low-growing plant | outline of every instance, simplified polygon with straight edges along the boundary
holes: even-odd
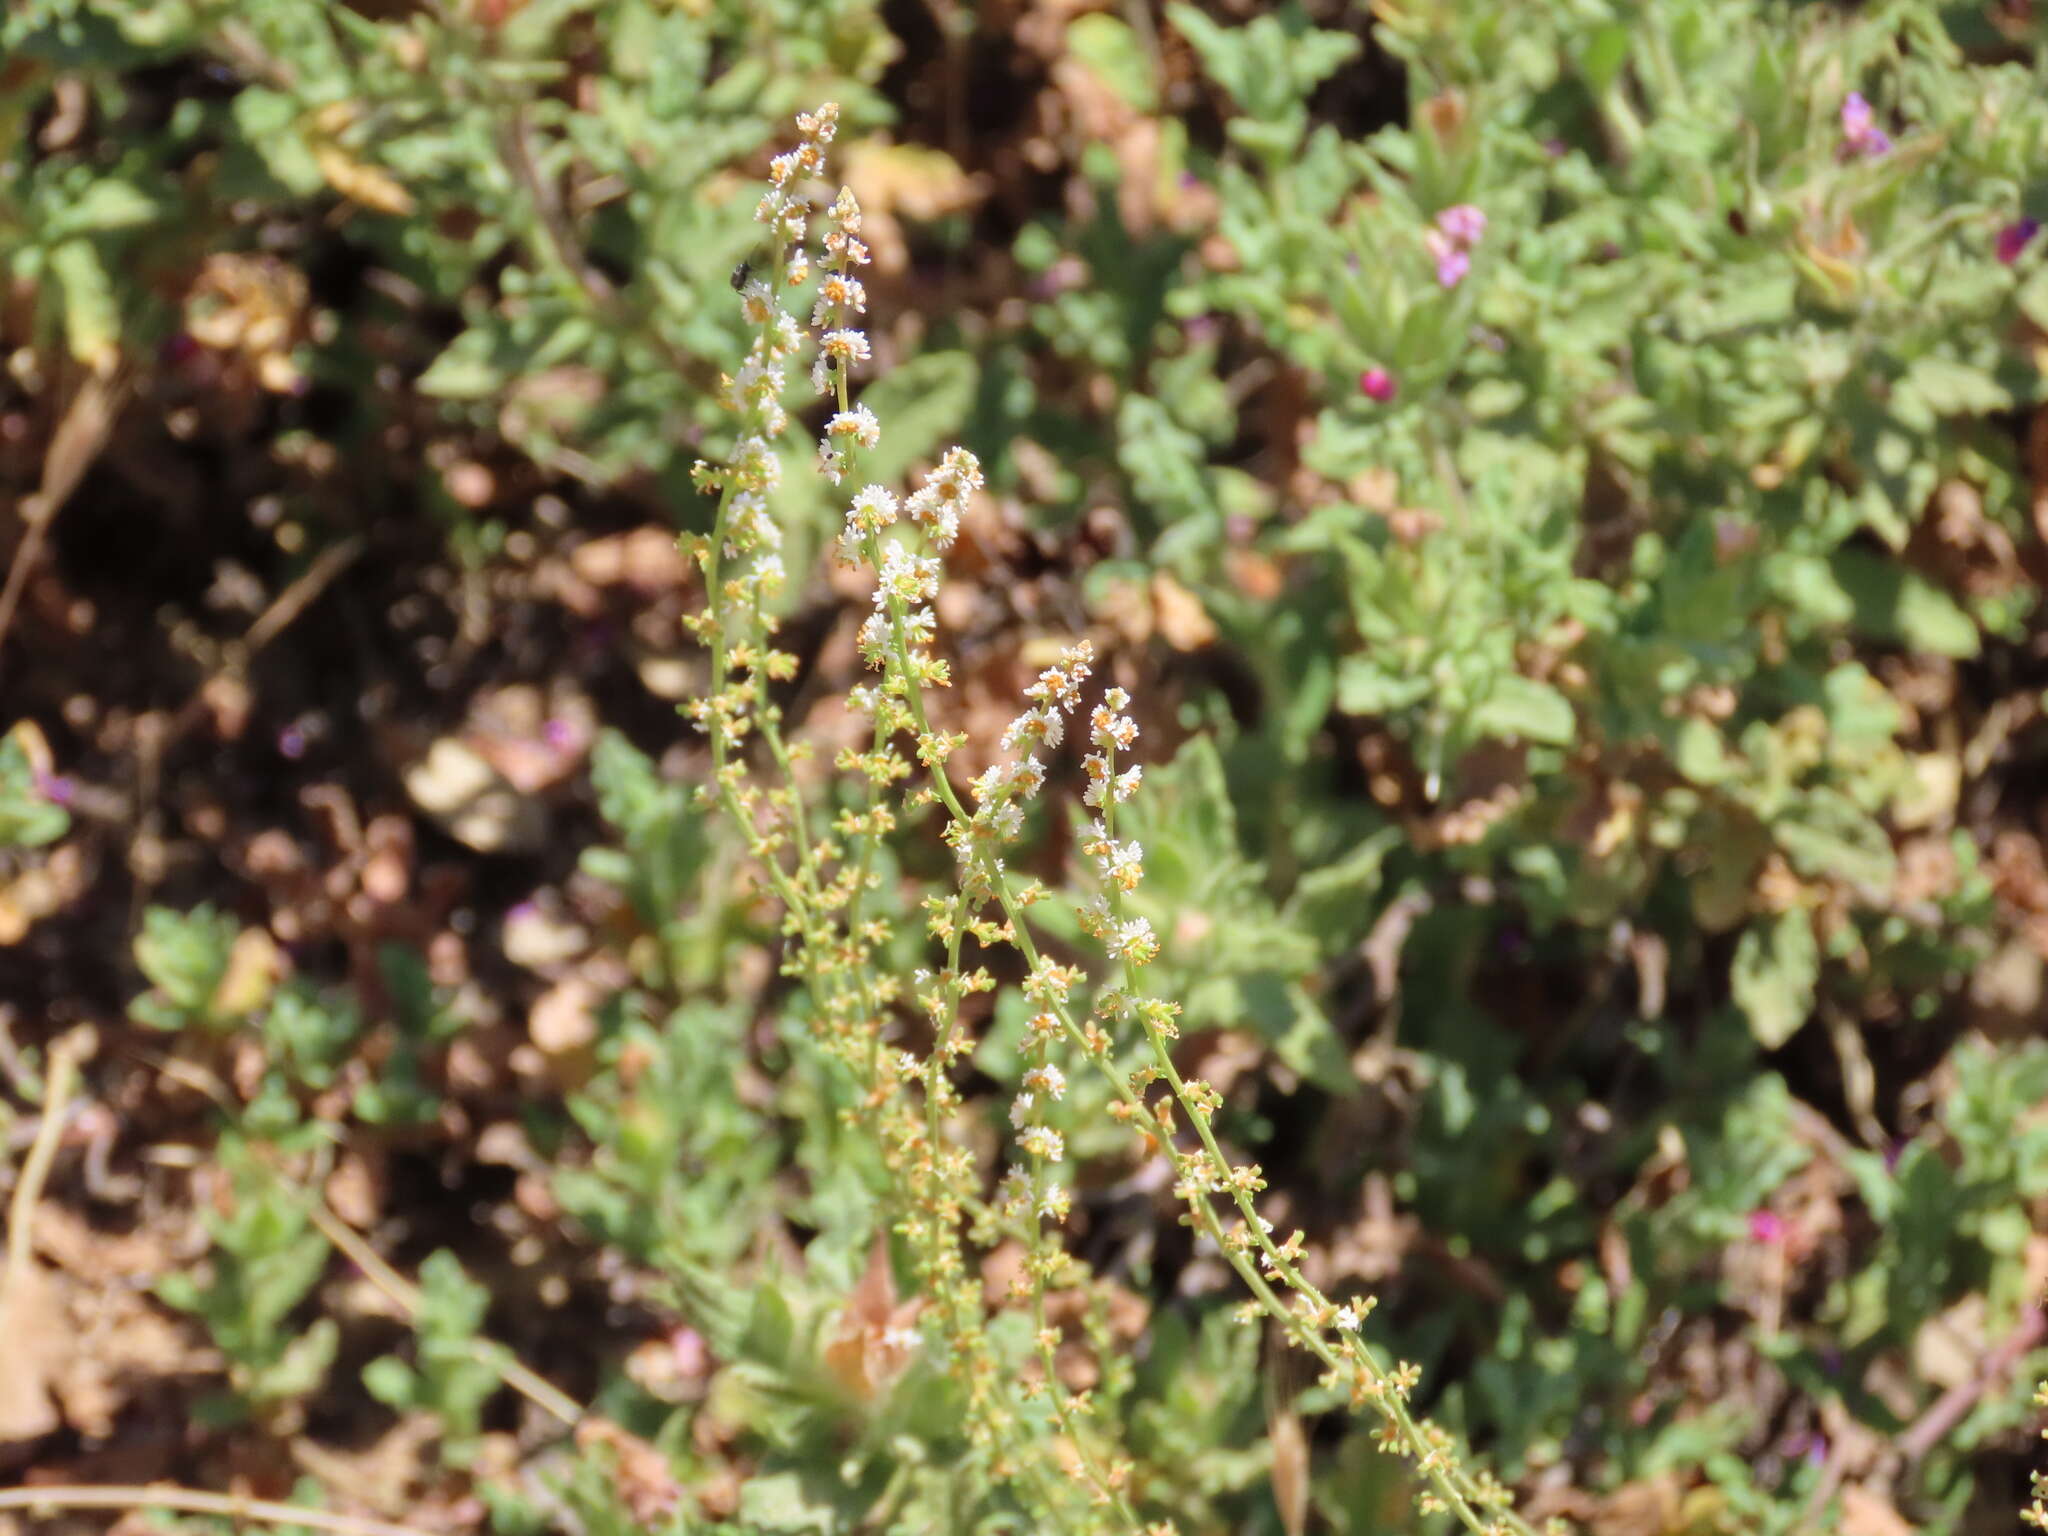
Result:
[[[205,1218],[213,1248],[201,1271],[171,1273],[158,1282],[157,1293],[166,1303],[201,1320],[226,1361],[231,1396],[216,1401],[213,1411],[227,1423],[244,1416],[285,1414],[322,1382],[335,1357],[340,1329],[331,1317],[317,1317],[299,1326],[293,1320],[326,1266],[331,1247],[308,1213],[306,1196],[283,1181],[252,1145],[230,1135],[218,1147],[218,1162],[228,1178],[224,1212]]]
[[[392,1355],[379,1357],[364,1368],[363,1385],[377,1399],[398,1410],[430,1412],[438,1422],[444,1456],[455,1466],[464,1466],[474,1457],[484,1404],[502,1386],[502,1350],[481,1335],[490,1297],[487,1289],[467,1276],[453,1254],[441,1249],[422,1263],[411,1360]]]

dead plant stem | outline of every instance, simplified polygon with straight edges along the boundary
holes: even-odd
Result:
[[[0,1337],[6,1333],[7,1313],[22,1293],[32,1261],[34,1213],[55,1156],[76,1077],[75,1046],[67,1039],[60,1039],[50,1047],[40,1123],[12,1195],[9,1207],[5,1276],[0,1278]]]
[[[149,1508],[276,1525],[293,1525],[343,1536],[424,1536],[418,1529],[389,1522],[282,1503],[170,1486],[110,1485],[52,1485],[0,1490],[0,1511],[19,1509],[41,1512],[60,1510],[131,1510]]]

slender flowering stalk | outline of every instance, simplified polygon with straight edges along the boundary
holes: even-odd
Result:
[[[773,685],[794,675],[795,658],[775,648],[774,600],[785,579],[770,502],[780,478],[787,374],[807,334],[778,296],[813,279],[807,186],[820,180],[839,119],[830,105],[800,117],[801,143],[771,163],[771,185],[756,211],[774,243],[773,277],[748,283],[740,300],[753,337],[745,365],[723,385],[736,432],[726,464],[696,466],[698,484],[719,497],[712,535],[690,544],[705,579],[707,607],[692,625],[711,653],[710,689],[686,710],[711,741],[713,797],[736,824],[781,906],[787,973],[809,993],[811,1038],[853,1084],[849,1127],[879,1148],[889,1226],[904,1240],[921,1297],[921,1341],[940,1345],[967,1407],[967,1434],[992,1477],[1008,1482],[1050,1529],[1141,1531],[1135,1469],[1088,1395],[1063,1383],[1048,1298],[1086,1285],[1088,1272],[1059,1239],[1072,1205],[1063,1119],[1071,1071],[1095,1070],[1111,1091],[1110,1111],[1168,1160],[1189,1224],[1215,1243],[1250,1291],[1246,1319],[1269,1317],[1325,1367],[1325,1380],[1380,1416],[1379,1443],[1416,1465],[1422,1509],[1447,1511],[1479,1536],[1534,1536],[1497,1482],[1462,1465],[1451,1437],[1409,1410],[1417,1368],[1383,1365],[1358,1334],[1372,1301],[1331,1301],[1301,1275],[1302,1234],[1276,1244],[1253,1199],[1265,1186],[1257,1165],[1233,1165],[1210,1127],[1221,1095],[1179,1074],[1171,1055],[1178,1005],[1143,993],[1138,978],[1160,949],[1149,921],[1126,910],[1143,877],[1143,848],[1117,833],[1117,810],[1140,790],[1142,768],[1119,765],[1139,736],[1124,690],[1110,687],[1087,715],[1084,804],[1096,813],[1080,839],[1100,891],[1079,913],[1119,978],[1083,1007],[1088,978],[1040,953],[1025,914],[1048,894],[1005,862],[1072,724],[1078,732],[1096,657],[1084,640],[1039,675],[1000,742],[1006,757],[959,791],[946,769],[965,736],[933,729],[926,696],[951,684],[949,665],[934,652],[942,563],[983,480],[972,454],[951,448],[908,497],[859,479],[861,456],[877,447],[884,424],[852,392],[852,376],[869,359],[860,208],[846,189],[826,209],[808,330],[816,333],[810,384],[829,401],[817,447],[818,470],[847,497],[836,557],[873,573],[872,609],[858,631],[858,652],[871,677],[848,696],[870,723],[865,748],[842,750],[834,766],[865,793],[814,827],[795,769],[805,750],[785,738]],[[949,1129],[963,1107],[951,1074],[973,1046],[965,1005],[997,982],[963,957],[968,939],[985,951],[1007,944],[1022,956],[1030,1015],[1010,1120],[1016,1158],[989,1200],[979,1160]],[[896,802],[915,812],[937,808],[955,864],[955,888],[923,903],[935,961],[903,977],[887,968],[892,926],[875,904],[877,850],[899,830]],[[998,1361],[969,1245],[1014,1235],[1025,1253],[1012,1298],[1030,1311],[1034,1373],[1015,1381]],[[1431,248],[1447,287],[1462,279],[1485,216],[1462,205],[1440,215]],[[931,1043],[923,1055],[895,1043],[910,1014],[921,1015]],[[1154,1522],[1144,1536],[1172,1536],[1171,1523]],[[1237,1208],[1228,1227],[1217,1196]]]
[[[955,450],[905,503],[875,484],[852,495],[838,553],[876,570],[875,611],[861,633],[862,654],[881,679],[856,691],[852,702],[874,721],[868,749],[842,753],[835,766],[868,784],[864,805],[839,812],[824,835],[814,835],[794,769],[804,749],[785,741],[771,685],[794,675],[795,658],[774,649],[772,600],[783,583],[779,531],[766,510],[782,471],[775,445],[790,425],[782,403],[788,366],[806,333],[777,295],[810,279],[814,264],[804,244],[813,215],[803,187],[820,176],[838,118],[831,106],[798,119],[804,140],[771,163],[771,186],[756,212],[774,242],[773,278],[746,283],[740,300],[755,337],[745,366],[725,382],[726,404],[736,417],[735,444],[725,465],[697,465],[696,482],[720,495],[712,536],[690,545],[705,578],[708,606],[692,625],[711,653],[711,688],[686,710],[712,743],[712,795],[740,829],[782,907],[790,957],[784,970],[802,981],[815,1006],[812,1027],[820,1048],[847,1068],[859,1100],[848,1119],[877,1145],[894,1181],[885,1198],[891,1226],[907,1243],[929,1323],[967,1400],[970,1435],[996,1478],[1014,1480],[1043,1516],[1064,1529],[1094,1529],[1093,1511],[1061,1494],[1052,1451],[1020,1408],[1024,1389],[1002,1376],[986,1334],[987,1311],[961,1241],[965,1218],[985,1211],[975,1158],[945,1141],[943,1126],[957,1102],[947,1071],[972,1045],[958,1021],[963,1000],[994,985],[985,970],[962,971],[961,940],[999,943],[1003,926],[978,917],[971,890],[934,905],[930,926],[947,953],[942,973],[918,972],[910,989],[876,964],[890,930],[868,910],[876,848],[898,825],[885,795],[914,771],[892,743],[910,733],[925,767],[937,770],[958,740],[934,737],[915,702],[923,689],[947,684],[946,664],[930,655],[939,560],[886,533],[906,520],[917,538],[942,551],[958,531],[960,509],[981,483],[972,457]],[[871,409],[850,399],[850,377],[871,351],[856,323],[867,302],[856,270],[868,261],[856,200],[843,190],[827,211],[811,327],[819,332],[810,382],[834,401],[819,444],[819,469],[833,485],[849,480],[882,431]],[[1115,1526],[1138,1528],[1127,1503],[1106,1493],[1107,1477],[1056,1392],[1053,1411]],[[926,1058],[885,1045],[895,1010],[913,992],[934,1023],[934,1047]],[[750,777],[745,758],[755,742],[769,769],[766,786]],[[1042,1162],[1058,1133],[1042,1127],[1036,1155]],[[922,1114],[907,1089],[922,1088]]]

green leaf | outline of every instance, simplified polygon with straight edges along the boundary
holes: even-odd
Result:
[[[1678,725],[1673,746],[1673,763],[1680,773],[1695,784],[1711,786],[1724,782],[1740,767],[1740,761],[1728,751],[1722,732],[1713,724],[1696,716],[1688,716]]]
[[[1818,787],[1801,795],[1771,825],[1772,835],[1796,868],[1808,877],[1840,879],[1873,897],[1889,891],[1896,873],[1896,856],[1886,830],[1839,791]]]
[[[158,219],[162,211],[160,203],[131,182],[115,177],[101,177],[90,182],[79,196],[60,209],[45,225],[43,237],[52,241],[143,226]]]
[[[496,355],[498,338],[484,327],[473,327],[460,335],[435,358],[416,383],[420,393],[437,398],[456,400],[479,400],[493,398],[505,388],[510,374]]]
[[[1627,58],[1630,44],[1630,30],[1626,25],[1612,24],[1595,31],[1580,55],[1579,67],[1593,93],[1597,96],[1607,91]]]
[[[414,1406],[419,1377],[410,1366],[396,1356],[383,1356],[369,1362],[362,1370],[361,1383],[373,1398],[395,1409],[404,1411]]]
[[[339,1341],[339,1327],[333,1318],[316,1319],[305,1332],[286,1344],[276,1363],[263,1372],[257,1383],[259,1395],[270,1400],[288,1400],[303,1397],[313,1392],[322,1384],[336,1355]]]
[[[840,1520],[830,1505],[813,1499],[794,1472],[780,1472],[770,1475],[751,1478],[741,1486],[738,1515],[743,1526],[771,1532],[809,1532],[828,1533],[840,1528]]]
[[[36,779],[33,763],[17,729],[0,738],[0,849],[44,846],[65,834],[71,824],[68,812],[48,798]]]
[[[234,918],[204,903],[183,914],[164,908],[150,908],[144,913],[143,930],[134,943],[135,962],[154,990],[131,1005],[131,1016],[153,1028],[166,1029],[215,1024],[211,1006],[227,967],[240,928]]]
[[[1796,908],[1780,915],[1773,922],[1752,924],[1740,939],[1731,972],[1732,994],[1748,1020],[1754,1038],[1766,1049],[1776,1049],[1790,1039],[1812,1012],[1819,973],[1819,950],[1809,915]]]
[[[750,1357],[778,1367],[787,1363],[795,1337],[795,1323],[792,1311],[780,1288],[771,1281],[762,1281],[756,1285],[745,1337],[745,1350]]]
[[[293,97],[258,86],[248,86],[236,95],[231,110],[245,141],[254,149],[266,168],[293,196],[311,197],[321,193],[326,183],[320,167],[298,130],[299,104]]]
[[[2012,394],[1984,370],[1941,357],[1921,357],[1909,369],[1897,388],[1916,398],[1938,416],[1980,416],[2012,408]]]
[[[1832,561],[1834,572],[1853,603],[1857,627],[1874,636],[1901,642],[1918,651],[1955,659],[1975,658],[1981,648],[1978,626],[1951,596],[1902,564],[1857,548],[1838,551]]]
[[[857,470],[862,479],[895,486],[916,459],[934,459],[966,418],[973,401],[980,369],[972,355],[963,351],[928,352],[902,364],[864,390],[860,398],[884,424],[878,448],[862,455]]]
[[[1519,739],[1533,743],[1562,746],[1571,744],[1576,734],[1576,719],[1569,701],[1551,686],[1510,672],[1496,678],[1491,694],[1472,711],[1471,727],[1484,736]]]
[[[1129,105],[1148,114],[1157,108],[1157,89],[1150,58],[1131,26],[1119,18],[1098,12],[1081,15],[1070,24],[1066,33],[1067,50]]]
[[[1764,578],[1772,593],[1799,614],[1821,625],[1847,624],[1855,615],[1857,606],[1828,560],[1818,555],[1788,551],[1773,553],[1764,564]]]
[[[1390,674],[1368,655],[1353,655],[1344,658],[1338,669],[1336,696],[1339,709],[1347,714],[1361,716],[1385,715],[1406,707],[1427,695],[1430,686],[1425,678]]]
[[[61,287],[66,341],[73,357],[96,372],[112,367],[118,352],[121,316],[112,283],[96,247],[81,238],[58,243],[49,253],[49,264]]]

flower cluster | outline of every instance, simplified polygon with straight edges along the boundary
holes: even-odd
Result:
[[[1083,928],[1115,957],[1130,966],[1143,966],[1156,957],[1160,946],[1148,918],[1125,918],[1117,905],[1121,897],[1135,891],[1143,876],[1143,849],[1136,840],[1118,841],[1112,831],[1113,808],[1134,794],[1142,771],[1136,766],[1118,774],[1115,754],[1134,745],[1140,732],[1135,720],[1122,712],[1130,701],[1124,689],[1112,686],[1090,716],[1091,741],[1096,750],[1083,760],[1090,782],[1084,798],[1088,804],[1104,808],[1104,816],[1090,823],[1081,838],[1081,852],[1092,860],[1106,892],[1077,909]]]
[[[968,879],[979,882],[1002,874],[1002,860],[994,851],[1020,836],[1024,826],[1023,805],[1037,795],[1045,783],[1045,767],[1039,751],[1058,747],[1065,737],[1065,716],[1079,708],[1081,686],[1092,673],[1093,647],[1086,640],[1063,651],[1055,666],[1046,669],[1026,692],[1031,706],[1012,720],[1000,740],[1005,751],[1024,753],[1018,760],[990,765],[972,784],[973,815],[948,827],[947,835]]]
[[[869,264],[870,251],[860,236],[863,215],[850,188],[841,188],[828,213],[823,276],[810,321],[821,333],[810,380],[818,395],[836,394],[840,408],[828,420],[820,444],[820,468],[828,481],[837,486],[847,473],[853,449],[872,449],[879,443],[880,425],[866,404],[848,405],[848,386],[853,367],[872,356],[866,334],[847,322],[867,309],[865,286],[853,275],[856,268]]]
[[[1117,712],[1128,706],[1128,696],[1122,688],[1111,688],[1091,718],[1092,739],[1096,750],[1083,758],[1083,766],[1089,780],[1083,795],[1084,803],[1094,808],[1126,802],[1135,794],[1142,776],[1142,767],[1136,764],[1118,774],[1112,766],[1115,750],[1129,748],[1137,739],[1138,729],[1134,720]]]

